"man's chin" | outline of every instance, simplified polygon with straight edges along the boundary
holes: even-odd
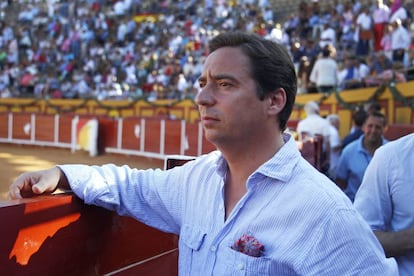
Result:
[[[371,143],[377,143],[383,140],[381,138],[373,137],[368,137],[368,141]]]
[[[204,130],[204,135],[207,140],[213,144],[217,144],[216,143],[219,139],[220,136],[218,135],[217,131],[213,130],[209,129],[211,130]]]

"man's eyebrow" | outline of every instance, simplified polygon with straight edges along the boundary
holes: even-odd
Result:
[[[218,80],[227,79],[235,81],[237,81],[237,80],[234,76],[230,74],[223,73],[221,74],[217,74],[211,77],[214,79]]]
[[[221,80],[226,79],[237,82],[239,81],[233,76],[234,75],[223,73],[220,74],[212,75],[209,76],[213,79],[217,81],[217,80]],[[198,79],[198,81],[206,81],[206,76],[200,76]]]

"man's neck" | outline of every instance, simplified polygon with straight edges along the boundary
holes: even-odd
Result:
[[[231,173],[233,179],[237,179],[237,182],[246,182],[248,177],[259,167],[273,157],[278,150],[283,146],[284,142],[282,135],[279,135],[273,139],[268,144],[265,139],[260,142],[252,143],[246,143],[241,147],[229,147],[225,149],[220,149],[222,153],[228,164],[229,169],[229,173]]]

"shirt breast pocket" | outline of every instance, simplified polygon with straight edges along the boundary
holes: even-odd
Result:
[[[226,248],[223,253],[222,257],[224,262],[226,262],[226,270],[225,274],[228,275],[270,275],[271,271],[271,259],[264,257],[265,256],[259,257],[255,257],[249,256],[245,254],[234,250],[230,248]]]
[[[179,245],[180,255],[180,259],[185,260],[185,262],[188,267],[192,267],[193,263],[195,260],[195,256],[200,249],[201,249],[205,239],[206,233],[196,226],[187,224],[183,226],[179,236],[180,241]]]
[[[198,228],[194,226],[190,225],[184,225],[180,234],[180,240],[188,247],[193,250],[198,251],[200,248],[204,240],[206,233],[202,231]]]

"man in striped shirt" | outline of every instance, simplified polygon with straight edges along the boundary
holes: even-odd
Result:
[[[303,159],[293,138],[283,132],[293,107],[297,88],[294,66],[288,53],[284,47],[256,35],[238,32],[228,32],[217,36],[210,41],[209,53],[199,80],[200,90],[196,98],[206,138],[219,149],[171,170],[142,170],[113,166],[60,165],[47,170],[23,174],[10,186],[9,197],[14,198],[54,191],[56,187],[70,188],[87,204],[93,204],[117,211],[121,215],[129,216],[158,229],[179,235],[179,275],[396,275],[397,267],[394,259],[387,259],[379,243],[367,224],[356,211],[346,196],[324,175],[319,172]]]

